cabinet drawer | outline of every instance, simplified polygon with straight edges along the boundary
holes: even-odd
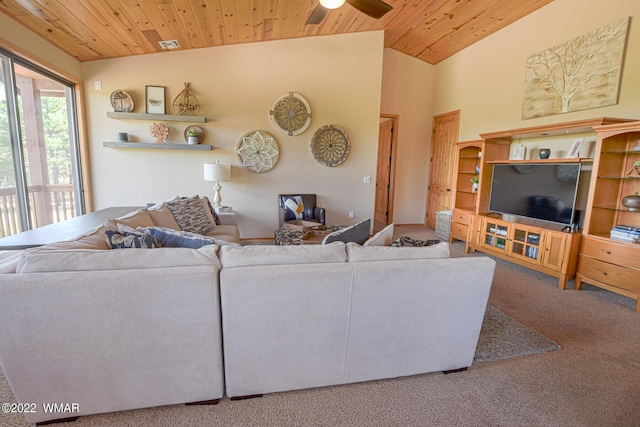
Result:
[[[580,256],[577,272],[587,280],[591,278],[600,282],[637,293],[640,292],[640,271],[615,265],[610,264],[590,258]]]
[[[472,212],[460,210],[458,209],[454,209],[452,213],[452,222],[467,225],[471,224],[470,223],[470,218],[472,214]]]
[[[586,237],[582,239],[580,254],[592,258],[617,265],[634,268],[640,270],[640,245],[630,245],[622,244],[609,240],[602,240]]]
[[[451,230],[453,238],[464,241],[468,240],[467,239],[468,229],[468,225],[461,224],[457,223],[452,223],[451,228]]]

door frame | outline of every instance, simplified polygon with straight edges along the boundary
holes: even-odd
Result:
[[[399,128],[399,122],[400,120],[399,115],[380,113],[380,119],[390,119],[392,123],[391,153],[391,157],[388,161],[390,164],[390,177],[388,199],[388,206],[387,225],[393,223],[394,211],[396,172],[396,164],[398,140]],[[378,156],[380,156],[380,151],[378,146]],[[374,218],[376,209],[374,205]]]

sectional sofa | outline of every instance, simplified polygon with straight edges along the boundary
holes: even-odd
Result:
[[[34,412],[24,413],[31,423],[99,413],[192,402],[214,402],[224,396],[237,397],[463,368],[471,365],[489,295],[495,264],[487,257],[450,258],[447,242],[424,248],[368,246],[339,242],[324,245],[286,246],[243,246],[235,244],[234,229],[217,225],[219,236],[231,236],[199,248],[167,247],[152,249],[109,249],[102,247],[106,229],[168,224],[161,206],[111,221],[98,230],[75,240],[23,252],[13,270],[0,275],[0,364],[18,403],[34,402]],[[69,403],[68,411],[51,413],[43,411],[43,403]]]

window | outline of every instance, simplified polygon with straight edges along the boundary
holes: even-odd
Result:
[[[73,84],[5,51],[0,50],[0,237],[11,235],[22,231],[65,220],[84,213],[84,202],[80,169],[75,91]]]

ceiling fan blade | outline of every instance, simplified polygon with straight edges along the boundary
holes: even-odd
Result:
[[[315,25],[320,24],[326,15],[328,10],[319,4],[318,5],[314,10],[307,20],[305,25]]]
[[[381,0],[346,0],[351,6],[355,8],[361,12],[370,16],[376,19],[379,19],[394,8]]]

